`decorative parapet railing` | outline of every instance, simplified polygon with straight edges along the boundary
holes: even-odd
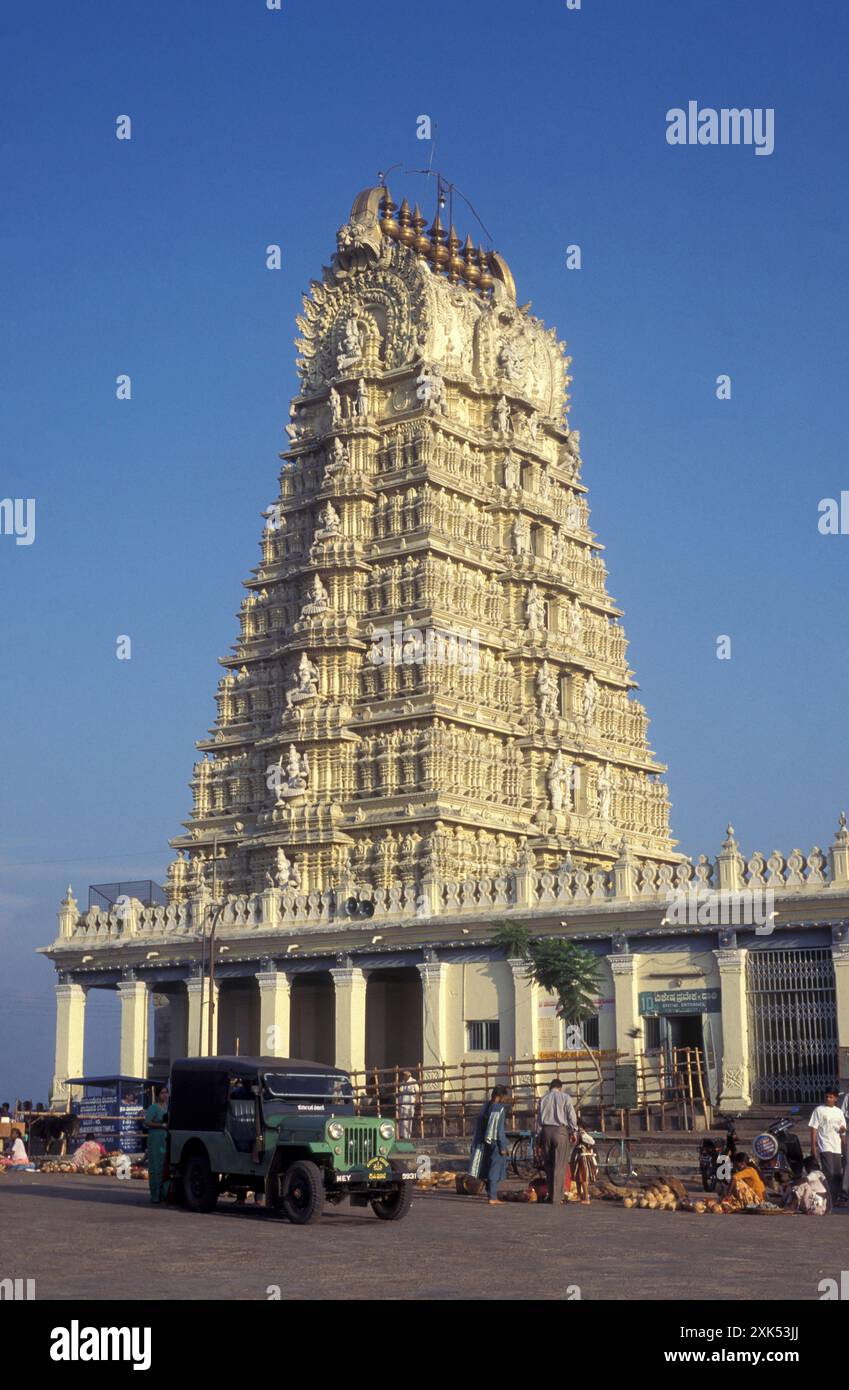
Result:
[[[498,875],[444,882],[426,875],[416,888],[398,883],[369,893],[374,909],[371,921],[381,922],[488,914],[499,916],[515,912],[551,913],[674,903],[676,899],[702,902],[713,898],[773,895],[777,898],[849,892],[849,829],[844,815],[827,855],[816,846],[806,855],[796,848],[788,855],[755,853],[748,860],[741,854],[730,825],[720,853],[713,862],[705,856],[675,864],[636,859],[625,845],[612,869],[577,868],[567,859],[557,871],[539,871],[528,861]],[[205,893],[185,903],[147,906],[132,898],[105,911],[95,907],[81,915],[70,889],[59,910],[59,939],[83,946],[140,938],[199,938],[210,922],[211,899]],[[344,907],[348,894],[331,890],[306,892],[270,888],[256,894],[228,896],[222,905],[219,932],[309,929],[351,922]]]

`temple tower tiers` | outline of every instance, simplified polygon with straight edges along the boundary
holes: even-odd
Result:
[[[248,893],[285,885],[316,894],[402,885],[419,895],[428,883],[497,874],[514,866],[608,868],[618,860],[677,862],[663,772],[647,743],[647,715],[637,699],[619,610],[608,594],[601,546],[590,528],[577,432],[568,428],[568,359],[554,332],[518,303],[506,261],[420,215],[379,187],[362,192],[337,237],[337,253],[305,299],[298,343],[301,389],[292,402],[277,502],[266,515],[261,562],[245,583],[238,642],[222,663],[217,719],[193,773],[194,808],[169,872],[169,895]]]

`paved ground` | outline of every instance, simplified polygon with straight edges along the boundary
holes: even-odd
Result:
[[[408,1217],[399,1223],[382,1223],[368,1210],[332,1209],[315,1225],[299,1228],[250,1206],[238,1209],[228,1202],[210,1216],[151,1206],[142,1182],[57,1175],[20,1174],[0,1177],[0,1227],[3,1237],[0,1277],[33,1278],[37,1299],[265,1299],[270,1285],[279,1285],[284,1299],[567,1299],[576,1285],[583,1299],[658,1300],[753,1298],[818,1300],[820,1279],[838,1278],[848,1262],[849,1217],[840,1213],[828,1218],[721,1216],[627,1210],[614,1203],[597,1202],[588,1208],[509,1204],[498,1208],[450,1193],[418,1194]]]

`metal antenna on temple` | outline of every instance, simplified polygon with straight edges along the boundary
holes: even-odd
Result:
[[[400,161],[391,166],[386,170],[378,170],[377,175],[380,186],[386,188],[386,179],[394,170],[400,167],[402,162]]]
[[[437,178],[437,202],[440,209],[446,206],[446,191],[449,204],[449,222],[453,222],[453,196],[455,192],[461,197],[468,207],[485,234],[488,241],[492,244],[493,238],[471,201],[451,182],[447,180],[437,171],[429,169],[404,169],[405,176],[412,174]]]

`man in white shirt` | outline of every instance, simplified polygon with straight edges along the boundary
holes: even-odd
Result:
[[[816,1160],[828,1183],[834,1202],[840,1191],[843,1169],[843,1151],[846,1132],[846,1118],[838,1103],[838,1093],[836,1088],[827,1088],[823,1103],[815,1108],[810,1118],[811,1156]]]
[[[416,1082],[411,1071],[405,1070],[403,1074],[402,1083],[398,1092],[398,1132],[399,1138],[407,1140],[411,1138],[416,1109],[420,1094],[420,1087]]]
[[[541,1140],[548,1192],[546,1201],[555,1206],[561,1206],[566,1172],[571,1146],[575,1140],[578,1126],[575,1109],[571,1096],[563,1090],[562,1079],[556,1078],[550,1082],[549,1091],[538,1104],[537,1125]]]

